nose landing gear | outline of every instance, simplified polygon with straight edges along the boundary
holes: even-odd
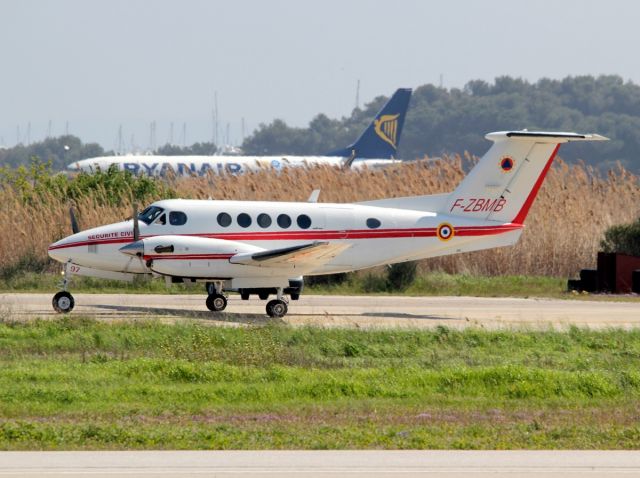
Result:
[[[66,262],[64,268],[63,275],[62,288],[63,290],[55,294],[52,300],[52,305],[54,309],[57,313],[68,313],[72,311],[74,307],[75,303],[73,296],[66,290],[70,281],[68,267],[70,266],[70,262]]]
[[[53,296],[52,303],[54,310],[58,313],[69,313],[74,308],[75,302],[73,296],[69,292],[65,291],[60,291]]]

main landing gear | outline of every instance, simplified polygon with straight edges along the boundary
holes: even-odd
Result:
[[[206,284],[206,288],[208,295],[206,301],[206,305],[209,310],[215,312],[220,312],[226,309],[227,303],[227,298],[223,293],[223,282],[210,282]],[[269,301],[266,305],[266,312],[269,317],[274,318],[282,318],[288,313],[288,302],[284,297],[284,288],[274,288],[271,292],[275,291],[277,298]],[[257,294],[261,300],[268,300],[270,290],[260,289],[252,289],[253,293]],[[248,289],[240,289],[239,292],[242,300],[247,300],[251,297]],[[296,291],[291,293],[291,298],[297,301],[300,295],[298,288]]]
[[[276,299],[268,302],[266,306],[266,311],[268,316],[272,318],[280,318],[285,316],[288,311],[288,307],[286,302],[282,299]]]
[[[54,309],[57,313],[68,313],[72,311],[74,307],[75,303],[73,296],[67,290],[68,285],[70,281],[68,271],[67,269],[71,263],[67,262],[64,267],[64,271],[62,285],[63,290],[55,294],[52,300],[52,305]]]
[[[206,304],[207,308],[211,311],[218,312],[222,311],[226,308],[227,304],[227,298],[223,295],[218,293],[214,293],[209,295],[206,300]]]
[[[206,289],[208,293],[208,296],[206,300],[206,305],[209,310],[215,312],[221,312],[226,308],[227,304],[227,298],[223,295],[222,282],[216,282],[214,283],[206,283]]]

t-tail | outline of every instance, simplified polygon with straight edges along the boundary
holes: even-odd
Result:
[[[397,90],[377,114],[374,119],[355,142],[345,148],[327,153],[326,156],[340,156],[345,158],[349,164],[355,159],[395,159],[412,91],[410,88],[402,88]]]
[[[572,141],[599,141],[608,139],[596,134],[583,134],[556,132],[511,131],[491,133],[485,137],[495,143],[456,189],[443,203],[440,213],[447,215],[475,219],[497,221],[522,225],[561,144]]]

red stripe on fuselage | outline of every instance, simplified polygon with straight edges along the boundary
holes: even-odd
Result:
[[[194,237],[229,240],[248,241],[283,240],[325,240],[330,239],[339,240],[362,239],[403,238],[420,237],[436,237],[436,228],[410,228],[408,229],[354,230],[346,231],[304,231],[270,232],[220,233],[182,234],[169,234],[184,237]],[[492,226],[466,226],[454,227],[456,236],[476,236],[500,234],[522,228],[522,224],[505,224]],[[105,239],[86,241],[81,241],[54,246],[50,246],[48,250],[52,250],[89,245],[127,244],[132,242],[132,238],[119,238],[115,239]],[[142,239],[156,236],[141,236]]]
[[[231,258],[235,254],[196,254],[174,255],[145,255],[142,257],[146,260],[152,259],[153,260],[225,260]]]

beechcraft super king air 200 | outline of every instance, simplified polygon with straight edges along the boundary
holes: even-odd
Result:
[[[486,135],[494,144],[452,193],[377,200],[348,204],[308,202],[267,202],[200,200],[164,200],[153,203],[133,219],[76,233],[49,246],[49,256],[65,264],[64,290],[53,296],[53,307],[60,312],[69,312],[74,306],[73,298],[66,289],[70,276],[74,274],[131,281],[137,275],[163,277],[169,282],[208,282],[206,305],[211,311],[223,311],[227,305],[226,291],[236,291],[245,299],[254,294],[265,300],[272,294],[276,297],[266,304],[266,313],[272,317],[284,317],[288,308],[285,294],[296,300],[302,291],[303,277],[357,270],[387,264],[512,245],[517,242],[523,230],[525,219],[561,143],[576,141],[606,140],[603,136],[555,132],[509,131]]]
[[[240,174],[247,171],[268,168],[277,170],[288,167],[300,167],[318,165],[340,166],[358,168],[362,167],[375,168],[397,163],[396,155],[412,90],[404,88],[396,91],[354,143],[343,149],[329,152],[322,156],[226,156],[222,155],[210,156],[176,156],[132,155],[110,156],[91,158],[72,163],[66,168],[69,173],[84,171],[90,174],[99,170],[106,171],[110,166],[139,175],[161,176],[172,174],[179,176],[202,176],[212,173]]]

